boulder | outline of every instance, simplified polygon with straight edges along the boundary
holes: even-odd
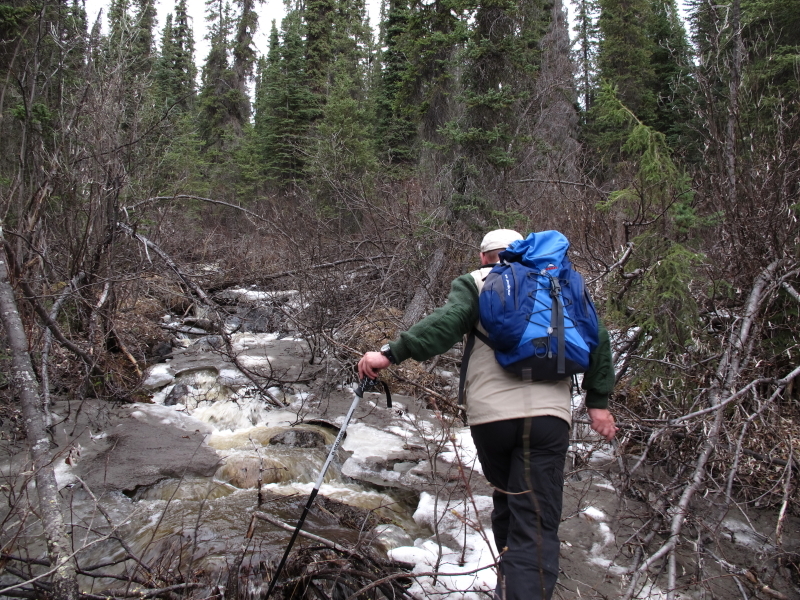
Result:
[[[325,448],[325,437],[320,432],[299,428],[293,428],[282,432],[272,437],[269,442],[270,445],[282,445],[291,447],[306,448]]]

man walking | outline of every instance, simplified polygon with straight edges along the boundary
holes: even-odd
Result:
[[[559,541],[558,535],[562,506],[564,465],[569,442],[571,411],[570,381],[525,381],[503,369],[496,361],[493,350],[476,336],[461,381],[471,432],[485,476],[494,488],[492,525],[496,546],[501,553],[500,574],[495,594],[498,600],[548,599],[552,597],[558,574]],[[484,280],[504,249],[512,242],[523,239],[517,231],[502,229],[489,232],[483,239],[480,249],[481,268],[454,280],[446,303],[377,352],[366,352],[358,364],[359,377],[375,378],[382,369],[410,358],[422,361],[447,351],[475,328],[485,333],[480,324],[478,299]],[[584,374],[582,387],[587,391],[586,404],[593,429],[610,442],[618,431],[606,404],[615,381],[608,333],[601,323],[598,330],[599,344],[591,354],[589,370]]]

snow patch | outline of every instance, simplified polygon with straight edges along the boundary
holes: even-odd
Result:
[[[488,539],[491,535],[488,528],[484,529],[478,517],[482,514],[489,514],[492,504],[491,498],[484,496],[473,497],[474,505],[469,501],[449,504],[442,500],[436,501],[432,495],[423,492],[414,519],[417,523],[431,527],[436,524],[440,532],[448,535],[454,540],[463,541],[463,548],[454,550],[445,546],[439,546],[432,540],[417,539],[413,546],[400,547],[390,551],[389,556],[393,559],[415,564],[413,573],[421,573],[437,571],[449,575],[439,575],[435,585],[431,577],[418,578],[407,592],[414,597],[442,597],[466,600],[485,600],[487,594],[495,589],[497,578],[495,570],[492,566],[494,562],[493,548]]]
[[[353,452],[352,459],[362,462],[370,457],[386,458],[392,452],[398,452],[403,450],[404,440],[395,434],[380,430],[361,423],[357,423],[349,426],[347,430],[347,436],[342,445],[343,450]]]
[[[607,515],[601,510],[597,508],[589,506],[584,509],[580,512],[580,516],[585,519],[591,522],[600,522],[607,521],[608,519]]]
[[[173,382],[174,376],[170,369],[169,363],[159,363],[150,368],[148,375],[142,385],[144,389],[150,390],[159,388]]]
[[[482,467],[477,457],[477,451],[468,426],[455,431],[452,438],[448,444],[445,451],[440,454],[441,459],[456,465],[460,458],[461,464],[483,474]]]

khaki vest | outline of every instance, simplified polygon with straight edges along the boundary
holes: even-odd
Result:
[[[475,425],[502,420],[546,415],[559,417],[571,425],[571,405],[570,380],[550,382],[526,382],[502,368],[496,361],[493,350],[476,337],[469,359],[465,380],[464,397],[469,425]],[[490,270],[490,266],[471,272],[480,294],[485,278]],[[478,321],[475,327],[485,334],[486,332]]]

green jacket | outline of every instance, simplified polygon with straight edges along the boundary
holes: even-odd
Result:
[[[473,329],[479,318],[478,290],[473,277],[468,273],[454,280],[446,303],[442,306],[401,334],[398,339],[390,343],[391,351],[398,363],[410,358],[422,361],[447,351]],[[596,349],[591,353],[589,370],[584,374],[582,386],[586,393],[586,407],[591,408],[607,408],[609,395],[614,388],[615,377],[608,333],[602,322],[599,326],[599,343]]]

